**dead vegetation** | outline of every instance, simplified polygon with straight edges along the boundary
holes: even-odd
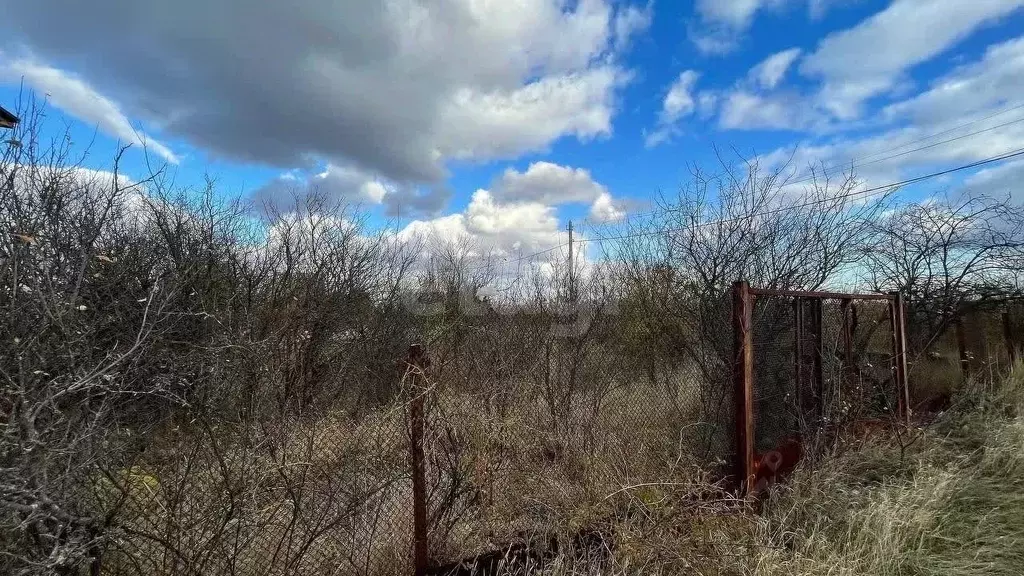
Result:
[[[27,110],[17,136],[24,146],[6,148],[0,161],[0,427],[0,572],[12,574],[411,574],[412,524],[404,353],[410,342],[425,342],[434,362],[428,373],[426,446],[431,552],[440,564],[518,543],[542,542],[542,551],[527,558],[551,574],[774,573],[793,549],[783,502],[807,506],[799,490],[826,482],[807,475],[759,521],[715,483],[730,446],[728,287],[738,277],[776,289],[817,288],[847,269],[880,232],[872,224],[889,200],[851,204],[839,194],[855,183],[816,183],[801,197],[792,197],[781,172],[761,174],[755,164],[716,179],[695,175],[694,185],[666,202],[658,231],[618,243],[603,266],[578,259],[572,276],[560,262],[531,267],[493,296],[482,295],[497,279],[492,259],[461,243],[429,247],[432,258],[422,259],[424,246],[367,225],[360,214],[317,195],[297,200],[295,212],[281,213],[224,197],[211,180],[203,189],[179,190],[159,169],[141,181],[119,175],[119,154],[107,174],[83,169],[67,141],[40,142],[39,111]],[[1005,296],[1014,294],[1005,268],[984,265],[942,289],[998,285]],[[979,260],[1000,262],[1019,255],[1020,232],[1014,227],[1000,237],[1000,250],[977,250]],[[915,289],[913,276],[874,277],[879,289]],[[818,560],[817,536],[811,531],[797,550]]]

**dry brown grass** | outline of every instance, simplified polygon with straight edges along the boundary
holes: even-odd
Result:
[[[488,405],[478,395],[437,388],[428,400],[428,479],[434,481],[430,512],[447,505],[459,508],[450,531],[432,533],[432,554],[439,560],[454,560],[522,541],[560,540],[559,553],[547,559],[541,574],[722,574],[961,574],[1014,573],[1024,532],[1011,510],[1024,504],[1020,378],[1000,389],[962,389],[961,402],[932,428],[905,432],[903,438],[881,437],[836,449],[798,470],[791,483],[777,489],[761,515],[721,491],[696,447],[693,396],[683,389],[673,401],[642,382],[612,390],[599,405],[583,390],[573,419],[553,421],[541,395],[525,386],[503,406]],[[242,430],[218,430],[218,448],[182,437],[165,449],[180,456],[199,446],[191,458],[142,460],[124,473],[121,483],[130,488],[133,514],[124,515],[124,528],[103,573],[140,573],[175,572],[169,548],[153,537],[169,539],[206,573],[267,574],[393,574],[409,570],[412,526],[403,405],[396,404],[355,421],[335,413]],[[465,488],[462,501],[444,504],[439,493],[454,484]],[[211,539],[228,503],[234,507],[229,531]],[[597,535],[584,541],[571,537],[582,533]]]
[[[678,574],[792,576],[826,574],[849,575],[940,575],[1021,574],[1024,570],[1024,443],[1024,379],[1020,372],[992,387],[976,381],[959,394],[956,406],[930,428],[916,430],[913,443],[879,435],[850,449],[836,451],[800,468],[788,484],[777,487],[760,514],[725,500],[697,503],[690,498],[703,486],[697,475],[690,483],[633,490],[614,521],[605,527],[610,537],[610,554],[600,562],[564,554],[548,565],[543,573],[551,576],[588,575]]]

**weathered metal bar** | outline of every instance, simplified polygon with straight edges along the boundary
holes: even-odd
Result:
[[[962,377],[965,381],[969,378],[971,369],[966,340],[966,333],[961,316],[958,314],[955,320],[955,329],[958,349],[959,359]]]
[[[902,419],[909,422],[911,414],[908,375],[906,333],[907,329],[906,318],[906,304],[903,294],[899,292],[893,292],[894,299],[890,303],[893,321],[894,363],[895,369],[894,373],[896,388],[898,396],[897,405],[897,415]]]
[[[756,296],[778,296],[829,299],[887,300],[893,300],[892,294],[866,294],[844,293],[821,291],[803,291],[750,288],[749,293]]]
[[[1008,358],[1011,369],[1016,365],[1016,359],[1017,345],[1012,328],[1012,320],[1009,310],[1002,312],[1002,322],[1004,342],[1007,350]]]
[[[803,349],[804,335],[804,307],[802,298],[796,297],[793,302],[794,312],[794,372],[795,388],[794,401],[796,408],[798,431],[803,437],[805,423],[803,389],[804,380],[803,369],[804,353]]]
[[[822,298],[816,297],[811,299],[811,322],[813,330],[813,360],[812,379],[814,388],[816,417],[818,426],[822,426],[824,422],[825,410],[825,395],[823,373],[823,316],[822,312],[823,302]]]
[[[736,451],[734,465],[734,479],[741,494],[745,494],[752,488],[755,470],[754,465],[753,368],[753,341],[752,332],[753,300],[747,281],[738,281],[733,284],[733,304],[734,362],[733,373],[735,416],[735,433]]]
[[[851,320],[851,310],[852,300],[849,298],[843,298],[840,305],[841,319],[840,335],[843,349],[843,360],[842,373],[844,377],[844,384],[847,390],[853,385],[854,364],[853,351],[853,330]]]

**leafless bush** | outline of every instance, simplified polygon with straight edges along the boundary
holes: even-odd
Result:
[[[369,233],[358,217],[313,195],[297,213],[273,214],[262,223],[242,201],[219,198],[212,180],[201,190],[177,190],[159,169],[140,181],[120,175],[121,149],[108,172],[88,171],[71,155],[70,140],[39,141],[41,110],[31,109],[0,164],[0,302],[5,320],[0,324],[3,428],[0,461],[0,523],[4,526],[2,570],[6,573],[138,573],[199,574],[207,570],[252,572],[234,565],[253,553],[241,539],[247,529],[270,540],[260,544],[278,550],[269,565],[282,574],[297,569],[329,533],[335,538],[341,525],[357,521],[374,499],[393,498],[405,468],[385,468],[380,476],[362,479],[304,464],[325,449],[311,433],[301,443],[287,438],[306,429],[301,424],[338,406],[341,414],[371,414],[390,404],[397,391],[396,353],[403,348],[411,320],[398,301],[411,261],[407,249],[383,233]],[[275,470],[273,506],[290,501],[287,529],[278,532],[267,527],[282,520],[247,507],[266,497],[253,470]],[[383,427],[400,439],[400,427]]]
[[[145,429],[161,405],[180,402],[182,391],[175,381],[153,378],[158,368],[153,352],[174,318],[171,310],[181,288],[181,274],[147,252],[147,239],[128,208],[143,182],[130,182],[117,173],[123,148],[114,158],[112,173],[89,172],[71,160],[68,140],[45,146],[38,141],[39,110],[32,109],[14,137],[23,144],[6,154],[0,166],[0,283],[0,303],[6,320],[0,324],[3,428],[0,498],[4,531],[10,535],[5,563],[9,571],[68,571],[86,559],[98,570],[105,529],[111,520],[108,511],[92,511],[88,505],[89,479],[102,455],[135,449],[127,428]]]
[[[907,204],[871,222],[871,242],[865,243],[863,251],[867,259],[871,282],[877,291],[902,291],[909,299],[912,353],[918,357],[959,318],[971,313],[985,310],[1022,294],[1020,271],[1024,262],[1024,210],[1009,200],[969,192],[964,194],[941,196],[920,204]]]
[[[766,172],[754,161],[735,169],[723,162],[723,173],[711,177],[695,168],[689,183],[680,190],[678,197],[662,200],[659,212],[650,222],[639,224],[616,249],[625,271],[623,309],[630,317],[628,329],[636,338],[634,345],[651,381],[666,377],[659,367],[669,367],[670,372],[696,373],[704,386],[701,390],[702,415],[722,418],[727,387],[722,386],[731,368],[732,341],[729,329],[731,301],[728,294],[731,284],[739,278],[763,288],[812,290],[834,280],[859,256],[857,248],[868,232],[868,223],[884,209],[885,197],[864,201],[850,195],[858,182],[848,174],[835,183],[826,177],[815,178],[801,191],[789,185],[786,167]],[[714,445],[713,438],[727,432],[712,425],[704,427],[704,445]],[[754,311],[758,316],[788,314],[789,310],[765,308]]]

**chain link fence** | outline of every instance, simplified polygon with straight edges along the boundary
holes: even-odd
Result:
[[[315,573],[365,575],[411,573],[412,501],[405,404],[397,401],[355,420],[327,414],[290,417],[254,425],[204,424],[178,436],[169,430],[170,439],[150,448],[125,467],[106,469],[93,480],[93,503],[116,520],[105,528],[101,574],[298,574]]]
[[[737,410],[739,422],[750,414],[750,463],[746,464],[740,448],[740,477],[751,477],[759,466],[761,455],[774,451],[787,444],[804,445],[821,430],[836,430],[856,420],[892,419],[898,414],[905,415],[905,382],[899,380],[901,331],[893,328],[903,321],[895,315],[901,305],[895,296],[844,294],[763,290],[739,285],[737,289],[738,305],[750,307],[748,313],[738,307],[736,314],[749,314],[749,327],[741,316],[737,327],[740,349],[740,379],[745,363],[749,362],[749,382],[741,378],[736,385],[749,388],[749,413],[740,405]],[[743,347],[750,345],[749,360],[744,360]]]
[[[632,503],[650,504],[663,497],[666,479],[691,477],[698,468],[715,480],[715,467],[731,459],[732,405],[728,364],[713,349],[704,351],[705,361],[676,353],[655,353],[647,340],[632,346],[627,319],[606,310],[581,309],[575,313],[499,314],[463,317],[428,347],[430,354],[396,358],[395,384],[391,399],[354,408],[344,402],[276,407],[269,398],[252,402],[251,413],[211,413],[200,404],[162,416],[142,439],[126,428],[107,437],[117,450],[81,475],[83,516],[108,520],[85,526],[76,546],[91,547],[99,575],[286,574],[320,573],[344,575],[411,574],[424,565],[441,566],[516,546],[552,552],[574,547],[589,555],[609,548],[601,528]]]
[[[455,371],[451,357],[424,373],[431,393],[426,397],[425,464],[430,557],[440,565],[514,546],[551,551],[567,545],[565,539],[585,527],[601,527],[618,513],[622,498],[655,498],[655,486],[680,475],[695,463],[728,460],[731,405],[728,393],[726,364],[718,362],[719,379],[707,380],[703,369],[691,360],[639,353],[624,346],[623,317],[604,310],[580,310],[574,315],[547,314],[495,316],[487,329],[473,330],[474,337],[462,342],[462,373]],[[487,339],[499,335],[531,341],[525,346],[504,340],[497,345]],[[441,346],[433,355],[438,361],[447,351]],[[585,546],[601,548],[597,540]]]
[[[908,337],[910,341],[910,375],[916,386],[912,389],[912,404],[922,410],[938,410],[947,406],[951,395],[969,378],[993,381],[1021,359],[1024,348],[1024,302],[1017,300],[997,300],[978,302],[967,302],[959,312],[937,312],[926,306],[918,306],[911,301],[908,328]]]
[[[786,440],[822,426],[837,426],[856,419],[891,417],[896,412],[898,401],[893,369],[892,332],[888,303],[884,301],[790,296],[760,296],[755,299],[754,324],[754,379],[755,449],[759,452],[771,450]]]
[[[610,547],[612,519],[665,498],[664,484],[701,473],[712,482],[724,477],[737,456],[735,377],[726,302],[710,307],[723,337],[687,350],[694,334],[674,334],[661,326],[635,325],[633,316],[602,310],[494,312],[442,318],[443,332],[430,338],[427,351],[395,359],[394,385],[357,409],[343,401],[231,415],[207,413],[197,407],[160,420],[146,439],[132,439],[129,429],[111,431],[104,441],[118,446],[118,459],[106,459],[78,476],[83,507],[64,517],[66,546],[84,548],[104,575],[267,574],[407,575],[497,553],[505,558],[514,548],[535,555],[575,548],[582,554],[600,554]],[[751,293],[753,451],[761,455],[792,439],[857,420],[890,418],[900,411],[891,297],[759,291]],[[1013,347],[992,344],[1022,325],[1009,309],[1006,316],[978,316],[991,354],[1009,356]]]

